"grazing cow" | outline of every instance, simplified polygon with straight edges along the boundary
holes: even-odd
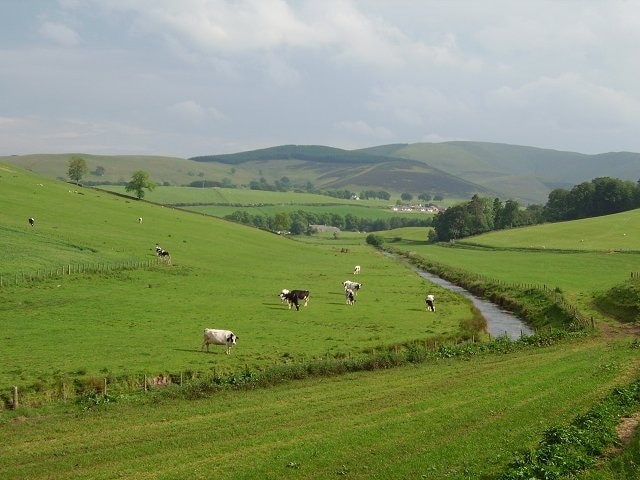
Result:
[[[143,223],[143,219],[144,218],[140,217],[139,216],[138,221],[141,225]]]
[[[428,294],[425,299],[426,306],[426,310],[435,312],[435,300],[434,295]]]
[[[282,289],[282,290],[279,295],[279,298],[280,296],[282,302],[284,303],[287,301],[285,297],[285,295],[289,293],[289,290],[287,289]]]
[[[298,300],[303,300],[305,301],[304,306],[306,307],[308,304],[310,292],[307,290],[291,290],[290,293],[295,294]]]
[[[209,352],[209,345],[226,345],[226,354],[230,355],[231,347],[237,343],[238,337],[232,332],[228,330],[210,329],[205,327],[204,332],[204,336],[201,351],[206,347],[207,352]]]
[[[359,274],[361,269],[360,265],[356,265],[354,268],[354,274]]]
[[[167,264],[171,265],[171,257],[169,252],[165,250],[160,250],[162,251],[157,252],[157,254],[160,258],[161,259],[167,262]]]
[[[35,224],[35,219],[32,217],[31,216],[28,220],[29,224],[33,227]]]
[[[346,304],[348,305],[352,305],[356,302],[354,292],[353,290],[348,288],[345,291]]]
[[[299,310],[299,306],[298,297],[294,292],[289,291],[286,293],[281,293],[280,295],[282,299],[288,303],[289,310],[293,306],[295,306],[297,312]]]
[[[347,280],[342,283],[345,289],[345,291],[348,289],[354,290],[353,291],[356,296],[359,290],[362,286],[362,284],[348,280]]]

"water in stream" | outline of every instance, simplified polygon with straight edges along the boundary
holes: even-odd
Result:
[[[535,332],[521,320],[509,312],[504,310],[492,303],[476,296],[463,288],[449,282],[428,272],[420,270],[415,270],[420,276],[440,286],[449,290],[460,294],[470,299],[486,320],[489,333],[494,337],[505,335],[512,339],[517,339],[524,335],[531,335]]]

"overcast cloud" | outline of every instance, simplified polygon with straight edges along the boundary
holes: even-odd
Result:
[[[241,151],[286,144],[315,144],[350,149],[394,143],[459,140],[497,142],[590,153],[617,151],[640,152],[640,0],[603,1],[423,0],[0,0],[0,155],[67,152],[190,156]]]

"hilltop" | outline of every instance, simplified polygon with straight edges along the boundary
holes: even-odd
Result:
[[[610,177],[637,181],[640,168],[640,153],[616,152],[593,155],[497,143],[455,141],[438,143],[391,144],[353,150],[314,145],[285,145],[231,154],[199,156],[191,158],[125,155],[111,156],[80,154],[86,161],[91,173],[84,179],[88,182],[121,183],[128,181],[133,171],[140,169],[148,171],[154,181],[161,185],[188,185],[198,181],[212,180],[240,186],[263,177],[270,184],[286,176],[293,185],[304,185],[309,182],[317,188],[328,190],[384,190],[396,195],[403,193],[441,195],[447,198],[470,198],[473,194],[517,200],[524,204],[545,204],[550,191],[556,188],[567,188],[598,177]],[[52,178],[65,178],[69,159],[74,153],[29,155],[0,157],[0,161],[14,164]],[[104,171],[98,176],[98,167]]]

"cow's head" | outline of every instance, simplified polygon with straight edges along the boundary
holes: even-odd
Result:
[[[238,337],[234,334],[232,333],[228,335],[226,341],[227,339],[227,344],[231,345],[235,345],[238,339]]]

